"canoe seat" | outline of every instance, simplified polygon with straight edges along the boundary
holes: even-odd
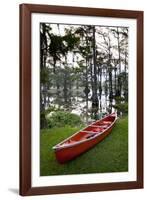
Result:
[[[98,133],[94,132],[96,133],[90,132],[92,133],[89,133],[83,136],[82,139],[88,139],[96,135]]]
[[[108,125],[112,123],[112,121],[104,121],[101,123],[107,124],[108,124]]]
[[[75,143],[75,141],[71,139],[68,140],[62,144],[62,146],[72,144],[70,143]]]
[[[107,125],[89,125],[92,127],[99,128],[103,128],[101,129],[106,128],[109,126]]]
[[[86,137],[86,139],[88,139],[95,136],[97,134],[88,134]]]

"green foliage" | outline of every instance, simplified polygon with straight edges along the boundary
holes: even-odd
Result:
[[[118,96],[115,97],[116,103],[126,100],[123,98],[125,97]]]
[[[126,102],[124,97],[117,96],[116,98],[115,96],[115,101],[116,101],[115,105],[111,105],[113,106],[113,108],[117,109],[118,115],[121,111],[123,114],[127,114],[128,112],[128,102]]]
[[[78,37],[74,37],[76,36],[69,31],[69,33],[63,37],[64,40],[67,44],[69,52],[70,51],[72,51],[75,46],[79,43],[80,38]]]
[[[49,72],[48,68],[45,68],[45,67],[41,69],[40,74],[41,80],[40,80],[42,84],[45,84],[49,82]]]
[[[114,107],[118,109],[119,112],[127,113],[127,104],[123,103],[128,101],[128,28],[122,27],[102,27],[90,25],[69,25],[55,24],[41,23],[40,30],[40,69],[41,67],[40,76],[41,87],[40,104],[41,110],[45,110],[45,114],[41,114],[41,124],[46,128],[46,113],[57,112],[56,109],[61,107],[67,111],[78,108],[80,104],[83,118],[92,118],[96,119],[96,113],[107,106],[107,100],[111,107],[112,102],[114,103],[113,99],[117,96],[115,100],[116,105]],[[66,120],[65,113],[59,121],[57,116],[50,116],[47,120],[48,127],[61,126],[67,123],[68,124],[72,125],[72,123]],[[105,103],[101,102],[101,98],[105,95]],[[52,109],[53,104],[56,108],[53,111]],[[86,108],[83,106],[87,102]],[[51,110],[46,111],[47,107]],[[92,112],[91,115],[86,114]]]
[[[61,108],[56,108],[55,106],[51,106],[47,108],[49,109],[46,110],[46,117],[49,113],[54,112],[65,111]]]
[[[57,127],[63,127],[67,125],[74,126],[81,126],[83,123],[78,115],[72,113],[61,111],[57,111],[53,113],[52,114],[52,115],[47,118],[47,120],[48,128]]]
[[[127,114],[128,112],[128,103],[115,103],[117,104],[113,105],[114,108],[118,110],[118,112],[122,112],[123,114]]]

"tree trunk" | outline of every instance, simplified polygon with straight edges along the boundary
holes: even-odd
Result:
[[[88,84],[88,60],[86,57],[86,81],[85,88],[86,102],[86,122],[88,125],[88,95],[89,91]]]
[[[117,73],[117,69],[116,65],[114,70],[115,76],[114,74],[115,78],[115,96],[116,98],[117,85],[117,78],[116,71]]]
[[[64,73],[64,83],[63,88],[64,86],[63,90],[64,96],[64,102],[66,109],[68,106],[68,96],[67,91],[68,93],[67,82],[67,71],[65,66]]]
[[[125,101],[128,101],[128,93],[127,86],[128,88],[127,79],[127,54],[125,50],[125,77],[124,90]]]
[[[95,36],[95,26],[93,26],[93,61],[94,77],[93,91],[92,102],[92,107],[94,115],[95,120],[97,118],[96,114],[97,116],[98,106],[99,106],[98,103],[97,88],[97,73],[96,58],[96,51]]]
[[[44,69],[46,66],[47,50],[47,45],[46,30],[46,25],[44,24],[42,24],[42,34],[40,31],[40,39],[41,37],[40,44],[40,71]],[[40,126],[41,128],[45,128],[46,126],[45,111],[46,95],[44,88],[45,86],[44,84],[40,83]]]
[[[106,76],[105,79],[105,102],[106,112],[107,110],[107,100],[108,92],[107,79],[107,69],[105,69]]]
[[[120,76],[121,72],[121,57],[120,53],[121,55],[120,44],[120,38],[119,33],[119,29],[117,26],[117,36],[118,50],[118,58],[119,68],[118,81],[118,92],[117,92],[119,97],[120,95],[121,97],[121,80]]]
[[[109,111],[111,114],[112,110],[112,105],[113,95],[112,80],[112,71],[111,60],[111,56],[110,41],[110,36],[109,39],[109,47],[107,48],[109,48],[108,63],[109,77],[109,109],[110,109]]]

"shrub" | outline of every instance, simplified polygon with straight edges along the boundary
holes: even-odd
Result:
[[[67,125],[72,126],[81,126],[83,123],[81,119],[78,115],[71,113],[62,111],[59,111],[52,113],[52,115],[47,118],[47,120],[48,128],[57,127],[62,127]]]
[[[118,112],[122,112],[123,114],[127,114],[128,112],[128,103],[117,103],[117,104],[112,106],[116,109],[117,109]]]

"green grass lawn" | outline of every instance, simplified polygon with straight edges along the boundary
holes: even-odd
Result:
[[[112,131],[104,140],[88,151],[81,155],[75,159],[65,164],[59,164],[55,157],[54,150],[51,150],[53,146],[69,136],[76,132],[80,128],[74,127],[70,127],[54,128],[46,130],[41,130],[40,143],[40,176],[56,175],[75,174],[93,173],[116,172],[121,172],[128,171],[128,119],[126,116],[125,118],[119,119],[116,124]]]

